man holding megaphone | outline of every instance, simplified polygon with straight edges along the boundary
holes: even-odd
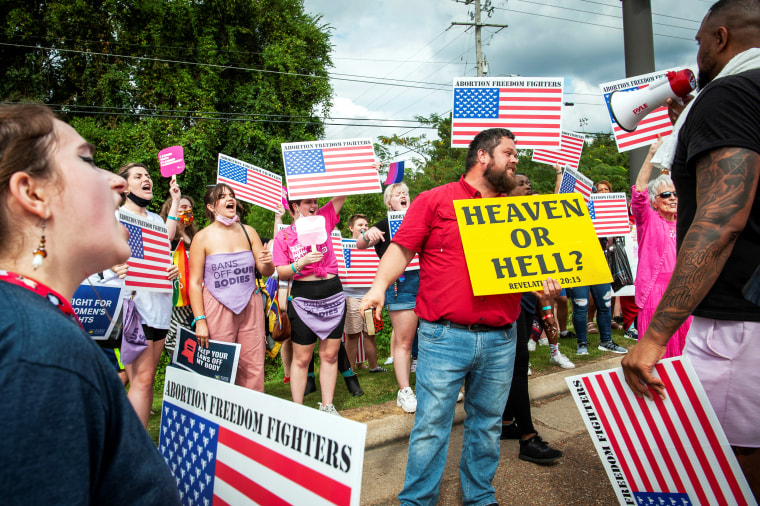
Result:
[[[667,342],[690,314],[695,316],[682,354],[689,358],[695,369],[755,496],[760,497],[760,391],[760,349],[757,339],[760,334],[760,308],[742,296],[742,288],[760,262],[760,195],[756,192],[760,175],[760,3],[756,0],[720,0],[710,8],[697,32],[698,96],[683,109],[674,128],[672,148],[661,146],[657,153],[666,169],[672,159],[672,175],[678,195],[677,232],[678,255],[672,278],[644,335],[623,360],[626,381],[638,396],[653,398],[648,386],[663,398],[666,394],[663,382],[651,374],[655,364],[664,354]]]

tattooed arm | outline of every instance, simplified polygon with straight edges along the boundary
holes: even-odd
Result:
[[[696,160],[697,196],[697,207],[694,219],[685,236],[680,248],[672,277],[646,332],[632,351],[623,360],[624,373],[627,382],[636,395],[653,398],[648,386],[664,399],[664,383],[650,374],[655,364],[664,354],[667,342],[706,295],[721,273],[737,239],[746,225],[754,200],[760,172],[760,154],[750,150],[738,148],[719,148],[701,156]]]

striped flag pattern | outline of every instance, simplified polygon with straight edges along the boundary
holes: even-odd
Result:
[[[581,193],[587,203],[592,191],[592,181],[587,177],[576,170],[566,167],[563,173],[560,185],[559,193]]]
[[[400,227],[406,212],[407,211],[388,211],[388,217],[390,233],[390,240],[392,240],[395,235]],[[414,257],[410,262],[405,270],[420,270],[419,259],[419,255],[415,253]]]
[[[561,143],[563,100],[563,78],[520,78],[511,79],[499,78],[454,78],[452,130],[452,147],[466,147],[480,131],[495,127],[510,129],[515,135],[520,149],[560,149]]]
[[[405,164],[404,160],[399,162],[394,162],[389,165],[388,175],[384,184],[388,185],[402,182],[404,175],[404,168]]]
[[[610,110],[610,96],[612,91],[626,91],[646,88],[652,82],[667,75],[668,70],[648,74],[608,83],[600,84],[604,96],[618,150],[622,153],[640,147],[647,146],[656,141],[658,135],[664,137],[671,134],[673,126],[668,116],[667,107],[661,107],[653,111],[642,120],[633,132],[627,132],[618,126]],[[672,71],[681,69],[668,69]],[[647,83],[639,84],[643,81]]]
[[[361,287],[370,287],[376,274],[380,260],[375,252],[373,248],[361,250],[356,247],[356,240],[352,239],[342,239],[342,255],[346,271],[346,276],[341,278],[341,283],[346,286]]]
[[[348,140],[288,143],[282,143],[282,149],[287,185],[290,199],[314,198],[327,196],[378,193],[382,192],[379,175],[374,166],[375,158],[372,142],[368,139],[349,139]]]
[[[164,400],[159,439],[159,448],[176,479],[182,504],[187,505],[235,504],[334,504],[348,506],[351,502],[351,488],[346,485],[248,438]],[[239,469],[255,469],[255,472],[241,473]]]
[[[128,271],[125,281],[125,287],[138,290],[173,293],[173,282],[167,279],[167,270],[171,263],[170,244],[165,226],[146,221],[124,211],[119,210],[119,219],[129,232],[130,237],[128,242],[131,250],[131,256],[127,261]]]
[[[220,153],[218,159],[218,168],[217,183],[224,183],[229,185],[234,189],[236,198],[249,202],[269,210],[275,211],[282,198],[282,176],[265,170],[256,166]]]
[[[630,231],[630,225],[628,217],[626,194],[622,193],[612,193],[592,194],[588,202],[589,213],[596,233],[598,237],[605,237],[621,235],[627,235]]]
[[[553,165],[558,164],[561,166],[568,166],[574,169],[578,170],[581,155],[585,140],[585,136],[574,132],[566,131],[562,131],[561,142],[561,146],[559,150],[545,150],[537,149],[533,151],[532,161]]]
[[[333,230],[331,233],[331,242],[333,247],[333,251],[336,259],[337,260],[339,277],[342,279],[346,274],[346,264],[343,249],[342,238],[340,232],[337,230]]]
[[[655,366],[655,373],[665,384],[669,397],[664,401],[657,398],[654,402],[637,398],[626,384],[621,368],[566,379],[621,504],[756,504],[720,425],[690,363],[682,357],[662,361]]]

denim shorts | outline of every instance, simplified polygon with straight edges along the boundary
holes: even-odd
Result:
[[[390,286],[385,293],[385,303],[386,307],[389,311],[400,310],[414,309],[416,304],[416,298],[419,286],[419,270],[406,270],[402,277]]]

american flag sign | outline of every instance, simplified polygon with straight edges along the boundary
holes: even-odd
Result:
[[[338,266],[339,276],[342,280],[346,273],[346,264],[343,250],[342,239],[340,231],[334,229],[331,233],[331,241],[333,248],[333,252],[337,261]]]
[[[237,504],[274,504],[359,505],[366,426],[277,398],[171,367],[167,368],[159,438],[159,450],[169,466],[177,482],[182,503],[186,505]]]
[[[585,140],[585,135],[569,131],[562,131],[561,142],[561,146],[559,150],[552,150],[536,149],[533,153],[532,161],[553,165],[568,166],[574,169],[578,170],[581,155]]]
[[[281,143],[287,185],[290,199],[315,198],[329,196],[375,193],[381,193],[380,177],[374,165],[376,161],[372,141],[368,139],[345,139],[347,140]]]
[[[407,211],[388,211],[388,218],[390,233],[390,239],[391,241],[400,227],[406,212]],[[420,270],[419,259],[419,255],[415,254],[413,258],[410,262],[405,270]]]
[[[621,505],[692,505],[721,504],[744,505],[756,504],[730,446],[691,364],[685,357],[662,360],[655,367],[654,375],[659,377],[666,385],[667,399],[651,401],[637,398],[627,385],[621,368],[566,378],[567,382]]]
[[[361,287],[370,287],[377,272],[380,260],[375,252],[374,248],[361,250],[356,247],[356,240],[352,239],[342,239],[342,255],[346,274],[345,278],[341,277],[341,283],[346,286]]]
[[[589,213],[596,233],[598,237],[607,237],[612,236],[625,235],[630,232],[630,225],[628,217],[626,194],[621,192],[619,193],[602,193],[592,194],[588,202]]]
[[[610,94],[614,91],[625,91],[645,88],[651,83],[660,78],[666,77],[668,71],[682,69],[670,69],[662,71],[633,77],[621,80],[599,84],[605,99],[605,103],[609,114],[614,136],[620,153],[640,147],[647,146],[655,142],[659,134],[663,137],[672,134],[672,124],[668,116],[667,107],[661,107],[653,111],[642,120],[633,132],[627,132],[618,126],[610,110]]]
[[[118,212],[118,220],[129,230],[129,238],[128,242],[131,250],[131,255],[127,262],[128,270],[124,285],[127,289],[173,293],[173,282],[167,279],[167,270],[171,264],[171,252],[166,226],[142,218],[120,208]]]
[[[218,166],[217,183],[226,183],[233,188],[237,198],[254,204],[272,211],[276,211],[277,207],[281,202],[282,196],[282,176],[268,171],[251,164],[242,161],[220,153],[218,159]]]
[[[593,183],[589,178],[579,172],[578,170],[567,167],[565,167],[560,184],[559,193],[578,193],[582,194],[585,201],[588,201],[592,191]]]
[[[517,145],[520,149],[559,149],[561,144],[564,78],[560,77],[538,78],[522,77],[512,78],[455,78],[453,92],[452,147],[467,147],[474,137],[483,130],[496,127],[509,129],[515,134]]]

